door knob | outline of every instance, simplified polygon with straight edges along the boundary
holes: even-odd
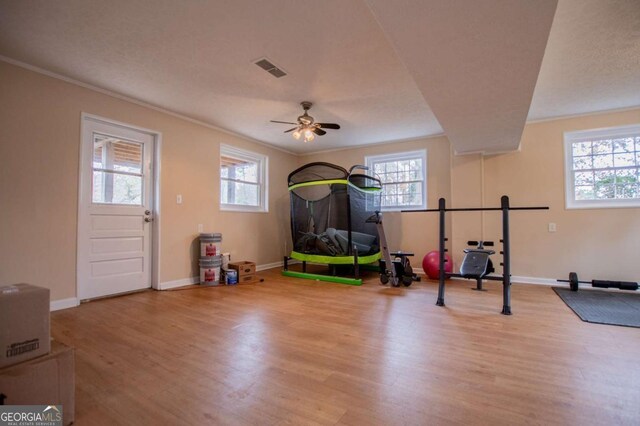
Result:
[[[153,220],[153,218],[147,217],[146,218],[145,216],[144,221],[148,223],[148,222],[152,222]]]
[[[145,210],[144,214],[146,215],[150,215],[151,213],[151,211],[149,210]]]

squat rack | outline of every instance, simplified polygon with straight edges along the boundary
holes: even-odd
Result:
[[[445,279],[451,277],[464,277],[460,274],[445,272],[445,254],[448,250],[445,247],[445,242],[449,240],[445,236],[445,212],[473,211],[502,211],[502,238],[500,241],[503,245],[503,250],[500,252],[503,256],[503,272],[501,276],[484,276],[483,279],[497,281],[502,281],[503,287],[503,307],[501,313],[505,315],[511,315],[511,308],[510,301],[511,297],[510,290],[511,282],[510,257],[509,210],[549,210],[548,206],[526,207],[511,207],[508,195],[501,196],[501,207],[477,208],[446,208],[446,202],[444,198],[439,198],[438,209],[410,210],[404,210],[401,212],[439,212],[439,281],[438,296],[436,305],[441,306],[445,306],[444,300],[445,288]]]

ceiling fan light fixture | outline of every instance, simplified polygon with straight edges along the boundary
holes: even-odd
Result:
[[[285,134],[291,132],[294,139],[299,140],[302,138],[305,143],[313,141],[316,136],[322,136],[327,133],[324,129],[340,129],[340,125],[336,123],[316,123],[313,117],[307,114],[313,103],[306,101],[301,102],[304,113],[297,118],[296,122],[291,122],[275,120],[271,120],[272,123],[287,124],[297,126],[284,131]]]
[[[314,140],[315,139],[315,135],[312,128],[308,127],[305,127],[304,130],[303,135],[304,133],[304,142],[310,142]]]

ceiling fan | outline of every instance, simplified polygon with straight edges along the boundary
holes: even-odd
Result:
[[[270,122],[295,125],[296,126],[283,132],[285,133],[292,132],[293,137],[297,140],[304,136],[304,142],[309,142],[315,139],[315,135],[321,136],[326,134],[325,129],[340,129],[340,125],[335,123],[316,123],[313,117],[307,114],[309,110],[312,106],[312,102],[304,101],[300,103],[304,111],[304,113],[297,118],[297,123],[272,120]]]

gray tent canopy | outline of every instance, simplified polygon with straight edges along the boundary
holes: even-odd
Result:
[[[304,165],[292,172],[288,177],[291,207],[291,228],[293,243],[291,258],[306,261],[331,264],[348,264],[353,262],[354,255],[360,257],[360,263],[373,263],[380,257],[377,231],[374,223],[367,223],[366,219],[380,209],[380,196],[382,188],[380,180],[369,175],[353,172],[358,166],[352,167],[351,172],[337,165],[323,162],[315,162]]]

